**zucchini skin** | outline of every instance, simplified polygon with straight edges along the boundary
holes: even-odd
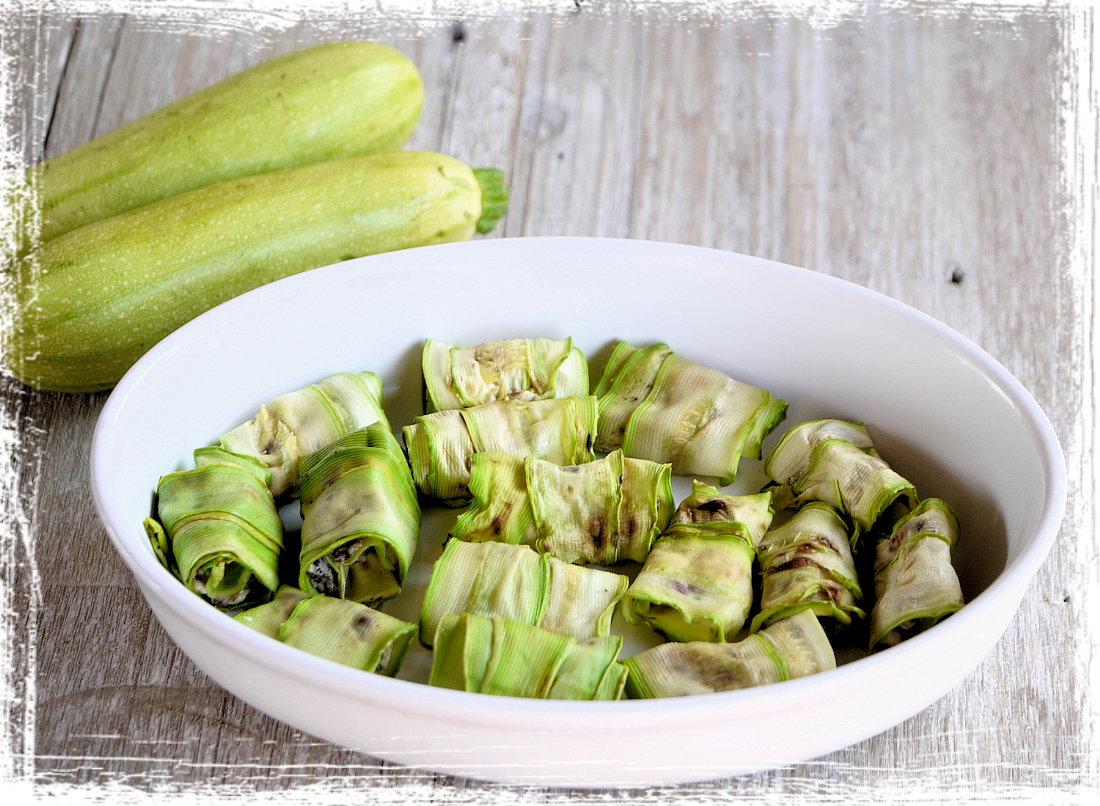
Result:
[[[42,242],[89,223],[182,192],[231,179],[404,146],[419,121],[424,98],[423,82],[415,65],[399,51],[375,42],[337,41],[300,49],[258,64],[28,170],[29,195],[42,213],[38,237]]]
[[[93,223],[43,244],[19,264],[11,331],[5,334],[4,358],[15,377],[29,386],[60,392],[90,392],[110,389],[140,356],[176,328],[223,301],[282,277],[356,257],[417,246],[470,239],[481,214],[481,188],[471,168],[447,155],[402,150],[330,161],[305,167],[247,177],[193,190]]]

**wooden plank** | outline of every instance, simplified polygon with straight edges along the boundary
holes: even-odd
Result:
[[[42,642],[40,662],[44,671],[38,691],[38,749],[35,774],[40,782],[98,787],[136,779],[141,787],[240,785],[245,779],[262,791],[280,789],[291,783],[339,779],[363,779],[382,786],[381,778],[411,779],[409,772],[316,739],[260,713],[212,683],[178,649],[150,615],[143,598],[132,587],[48,585],[41,635],[66,637],[62,640]],[[106,646],[117,661],[107,666],[87,662],[88,652],[95,645]],[[87,622],[80,639],[67,626],[86,619],[89,612],[112,613],[111,622]],[[432,777],[425,772],[411,777],[425,779]]]
[[[715,160],[719,152],[738,148],[717,125],[721,112],[717,82],[729,69],[718,48],[720,28],[716,26],[689,27],[670,17],[644,26],[641,33],[641,66],[639,79],[638,126],[631,237],[712,246],[722,217],[714,205],[741,205],[745,201],[730,184]],[[670,64],[679,65],[675,71],[668,70]],[[685,276],[678,284],[691,281]]]
[[[0,109],[4,110],[4,121],[0,134],[0,180],[40,162],[51,120],[54,116],[57,88],[64,72],[77,21],[78,0],[56,2],[22,1],[4,3],[0,9]]]
[[[57,70],[58,87],[56,109],[50,128],[44,156],[48,158],[63,153],[87,142],[97,136],[96,127],[98,107],[112,63],[122,22],[117,19],[84,20],[75,24],[70,48],[66,51],[63,70]]]
[[[6,374],[0,377],[0,406],[5,414],[0,420],[0,543],[0,587],[23,585],[49,587],[60,581],[94,585],[121,585],[129,582],[130,574],[110,547],[91,500],[88,484],[92,430],[107,395],[68,396],[24,387]]]
[[[632,155],[636,152],[638,101],[641,92],[637,84],[637,25],[610,25],[597,15],[581,13],[559,23],[546,18],[536,19],[541,35],[533,45],[526,71],[523,106],[514,139],[515,156],[513,162],[514,200],[504,231],[509,235],[558,235],[628,237],[631,233],[633,173]]]
[[[453,98],[446,123],[441,132],[438,149],[474,167],[499,167],[511,174],[514,136],[519,120],[527,46],[524,38],[529,29],[520,18],[505,17],[486,21],[475,20],[464,23],[459,30],[452,28],[452,41],[456,55],[454,78],[449,88]],[[494,232],[492,237],[499,237],[499,232]]]

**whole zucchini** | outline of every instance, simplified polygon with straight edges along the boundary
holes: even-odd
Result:
[[[469,239],[476,230],[486,232],[503,213],[508,195],[499,170],[474,170],[446,155],[402,150],[341,159],[293,169],[240,178],[183,193],[87,225],[45,243],[25,257],[18,268],[11,330],[5,334],[5,360],[15,376],[28,385],[54,391],[89,392],[111,388],[140,356],[170,332],[215,305],[273,280],[350,258],[422,245]]]
[[[39,239],[49,240],[74,228],[184,191],[243,176],[300,166],[327,160],[400,148],[410,137],[420,117],[424,96],[423,82],[415,65],[396,49],[376,43],[340,41],[309,47],[265,61],[28,170],[27,178],[42,215]]]

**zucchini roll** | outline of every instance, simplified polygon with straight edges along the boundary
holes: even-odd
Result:
[[[216,447],[195,450],[195,468],[166,475],[159,480],[157,492],[157,519],[146,518],[144,525],[158,559],[194,592],[218,608],[230,608],[271,598],[279,586],[278,565],[283,546],[283,526],[269,488],[270,473],[264,466],[249,457],[237,455]]]
[[[624,641],[620,635],[606,635],[577,640],[563,660],[549,689],[547,699],[576,700],[617,700],[621,698],[625,687],[627,671],[618,658]]]
[[[566,562],[545,552],[542,556],[550,570],[550,594],[546,611],[538,625],[545,629],[582,640],[608,635],[615,608],[628,588],[629,579],[621,574]]]
[[[548,554],[540,554],[527,546],[493,542],[471,543],[460,540],[449,540],[434,566],[420,614],[420,640],[426,647],[432,645],[438,626],[445,615],[468,612],[536,626],[580,639],[608,635],[613,610],[627,587],[627,578],[619,574],[566,563]]]
[[[787,431],[765,461],[765,472],[775,483],[774,500],[777,507],[798,506],[807,501],[823,501],[852,517],[862,530],[867,531],[895,504],[908,509],[918,500],[913,485],[897,473],[878,455],[864,424],[832,419],[805,422]]]
[[[621,607],[624,618],[629,624],[646,623],[667,638],[676,641],[731,641],[745,623],[754,600],[752,573],[756,546],[771,522],[770,492],[747,496],[724,495],[714,488],[694,481],[692,494],[681,503],[669,528],[657,539],[641,570],[623,598]]]
[[[305,591],[351,600],[372,606],[398,595],[420,536],[421,514],[409,468],[399,445],[385,421],[378,421],[302,458],[299,465],[302,524],[299,587]]]
[[[416,631],[416,626],[356,602],[309,594],[285,586],[272,601],[241,613],[236,617],[238,621],[264,634],[316,656],[366,671],[391,676],[397,673]]]
[[[422,355],[425,413],[464,408],[506,399],[531,400],[588,395],[589,381],[587,359],[569,338],[558,340],[538,338],[502,340],[471,346],[456,346],[427,338]]]
[[[615,700],[621,697],[626,678],[626,670],[618,658],[622,642],[622,636],[606,636],[582,641],[527,624],[466,613],[461,615],[447,614],[440,623],[436,637],[429,683],[434,686],[479,693],[544,699]]]
[[[734,690],[799,678],[837,667],[835,654],[823,629],[812,611],[804,611],[778,622],[736,643],[690,642],[661,644],[622,661],[628,672],[626,694],[633,699],[681,696]]]
[[[595,396],[583,396],[530,401],[511,399],[455,410],[440,411],[418,417],[413,424],[402,429],[415,484],[421,493],[455,506],[469,501],[469,460],[474,453],[497,452],[536,457],[560,465],[581,464],[592,460],[598,410]]]
[[[284,584],[279,587],[274,598],[268,602],[245,610],[236,616],[236,620],[256,631],[273,638],[278,638],[280,628],[289,618],[299,603],[311,597],[308,593]]]
[[[962,607],[964,599],[956,572],[950,558],[959,536],[958,520],[950,507],[940,499],[929,498],[897,522],[890,536],[879,540],[875,560],[875,584],[876,602],[870,617],[870,648],[894,645],[909,636],[926,629]]]
[[[468,508],[459,515],[453,528],[448,536],[471,542],[495,541],[503,543],[533,546],[538,536],[529,494],[526,475],[527,459],[508,454],[490,452],[473,454],[471,460],[469,488],[472,500]]]
[[[386,422],[383,406],[383,390],[380,378],[373,372],[341,372],[300,390],[282,395],[260,409],[256,417],[244,423],[221,437],[221,445],[227,450],[255,458],[270,469],[272,494],[277,498],[285,493],[296,493],[299,458],[326,446],[340,437],[376,422]]]
[[[733,482],[741,456],[759,458],[763,440],[786,415],[787,404],[769,393],[675,355],[665,343],[639,349],[621,341],[617,343],[595,391],[600,403],[597,449],[605,452],[621,448],[627,456],[671,464],[673,474],[717,477],[721,487]]]
[[[850,623],[853,617],[864,618],[864,613],[857,605],[862,595],[851,547],[851,529],[843,517],[829,504],[813,501],[805,505],[786,522],[768,531],[756,548],[762,576],[760,610],[750,626],[753,632],[803,610],[811,610],[819,617],[831,620],[837,629]]]
[[[537,625],[544,614],[549,596],[549,570],[538,553],[526,546],[492,542],[472,543],[452,539],[447,541],[443,553],[434,565],[420,612],[420,642],[429,648],[433,645],[437,628],[445,615],[469,612],[488,617],[496,617],[527,624]]]
[[[643,562],[656,538],[670,522],[673,509],[671,481],[668,465],[624,457],[618,450],[603,458],[581,465],[563,467],[543,460],[496,453],[473,454],[470,487],[473,502],[458,518],[450,536],[471,542],[490,540],[515,544],[522,543],[571,563],[607,565],[630,561]]]

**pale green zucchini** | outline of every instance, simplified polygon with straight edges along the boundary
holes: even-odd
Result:
[[[808,501],[825,502],[853,519],[860,528],[850,533],[853,549],[860,534],[871,530],[882,516],[894,517],[911,509],[919,501],[914,486],[894,470],[878,455],[865,425],[836,419],[825,419],[805,422],[792,428],[785,433],[765,461],[764,471],[775,483],[770,486],[776,508],[796,508]]]
[[[299,460],[362,428],[381,421],[388,432],[389,422],[383,409],[384,395],[382,381],[376,373],[365,371],[356,373],[346,371],[337,373],[309,386],[280,395],[266,405],[262,404],[256,416],[221,436],[220,443],[223,448],[234,453],[252,457],[270,471],[270,489],[276,500],[288,494],[296,496],[299,478]]]
[[[929,497],[895,523],[892,533],[879,539],[874,563],[876,601],[870,617],[870,649],[894,645],[932,626],[963,607],[964,599],[957,573],[952,564],[952,553],[960,534],[958,518],[949,505],[940,499]]]
[[[339,158],[400,148],[409,138],[420,118],[424,97],[423,81],[415,65],[396,49],[377,43],[340,41],[304,48],[263,62],[123,126],[84,145],[39,164],[26,173],[42,217],[39,238],[46,241],[84,225],[175,194],[235,178]]]
[[[745,623],[754,600],[753,567],[756,547],[771,523],[773,515],[768,492],[745,496],[726,495],[695,480],[691,495],[680,504],[669,526],[655,542],[640,571],[622,599],[621,613],[628,624],[646,623],[670,641],[732,641]]]
[[[386,420],[380,420],[298,459],[300,507],[302,517],[299,588],[306,592],[352,600],[373,607],[399,594],[419,540],[421,513],[408,464]]]
[[[619,700],[625,687],[627,671],[619,658],[623,640],[621,636],[610,635],[579,641],[574,637],[554,633],[536,626],[469,613],[458,615],[451,613],[442,617],[436,634],[429,685],[477,693],[544,699]]]
[[[526,400],[511,398],[460,409],[437,411],[419,417],[402,431],[414,479],[420,492],[454,506],[459,506],[469,501],[470,458],[474,453],[496,452],[535,457],[561,465],[579,464],[595,459],[592,449],[597,420],[597,399],[593,396],[570,396],[558,398]]]
[[[154,551],[164,566],[195,593],[217,607],[227,609],[268,600],[279,587],[278,566],[284,547],[284,528],[269,488],[270,472],[252,457],[236,455],[218,447],[206,447],[194,451],[196,468],[174,472],[159,478],[156,500],[157,516],[144,519],[144,527]]]
[[[755,548],[761,575],[759,610],[750,627],[753,632],[803,610],[810,609],[835,631],[866,614],[858,605],[863,596],[851,547],[851,534],[858,530],[831,505],[821,501],[810,501],[804,505],[787,521],[768,531]]]
[[[722,487],[733,483],[741,457],[759,458],[763,441],[786,415],[787,403],[757,388],[676,355],[665,343],[640,349],[620,340],[616,345],[593,394],[599,398],[599,414],[596,450],[609,452],[620,448],[626,456],[671,464],[673,474],[714,476]]]
[[[246,177],[186,192],[88,225],[47,242],[29,255],[19,267],[13,330],[5,335],[5,358],[12,373],[26,384],[53,391],[88,392],[111,388],[141,355],[172,331],[215,305],[269,282],[309,269],[360,256],[424,245],[468,239],[491,212],[483,207],[483,190],[497,219],[502,212],[499,171],[474,171],[457,159],[429,152],[396,151],[330,161],[295,169]]]
[[[684,696],[747,688],[795,679],[836,668],[836,656],[826,634],[813,612],[806,610],[775,623],[735,643],[719,643],[704,641],[664,643],[621,661],[628,670],[626,693],[632,699]]]
[[[658,535],[667,528],[674,510],[670,465],[624,457],[619,450],[600,459],[575,466],[562,467],[540,459],[493,452],[472,454],[469,488],[473,499],[469,508],[459,515],[449,536],[470,542],[491,541],[527,545],[570,563],[605,565],[644,561]]]
[[[313,655],[362,670],[391,677],[397,674],[416,631],[416,626],[357,602],[316,595],[283,585],[271,601],[244,611],[235,617],[237,621],[260,633]]]

